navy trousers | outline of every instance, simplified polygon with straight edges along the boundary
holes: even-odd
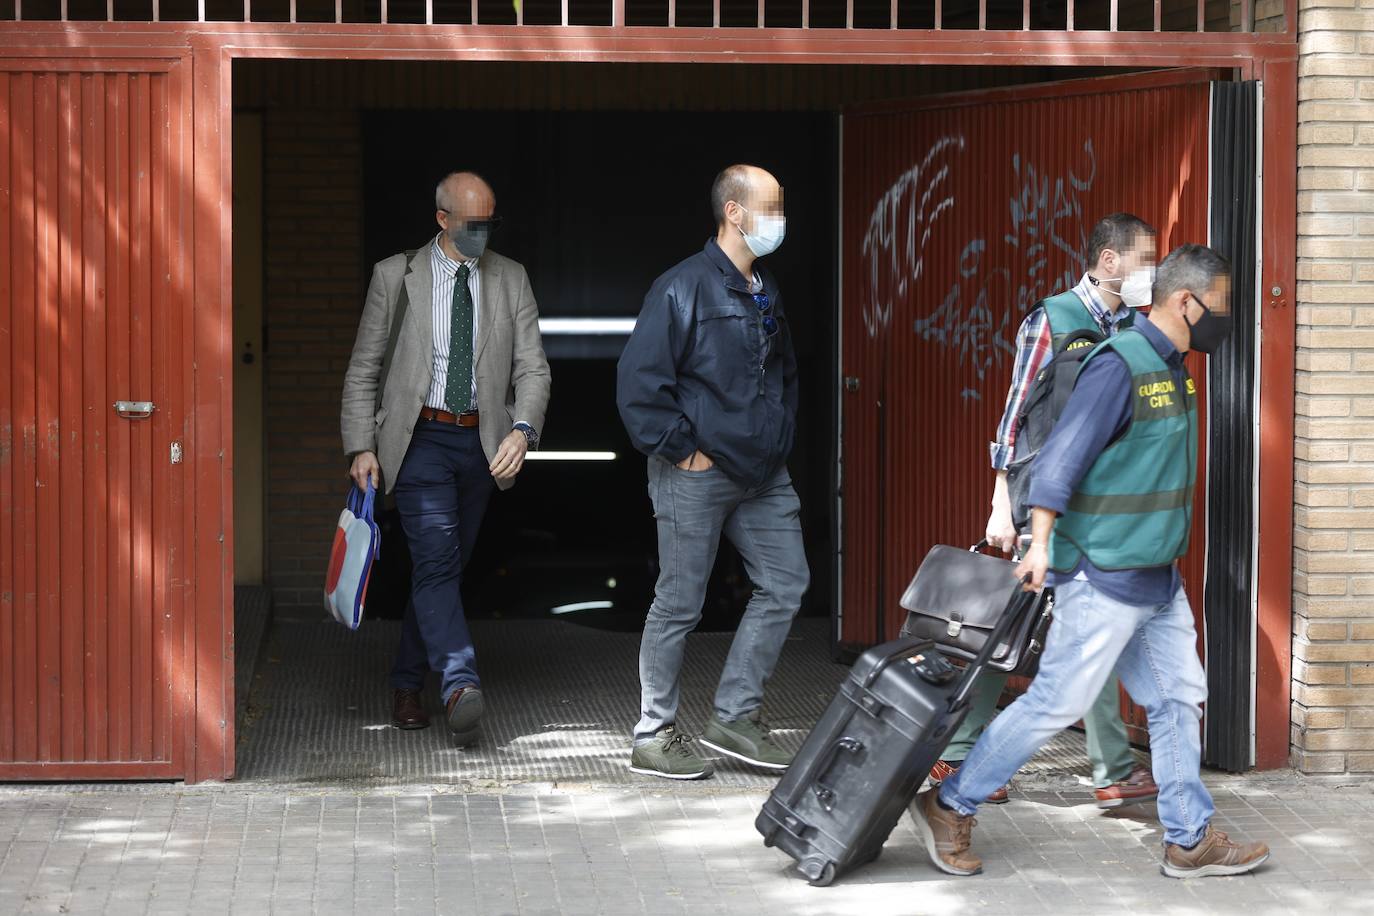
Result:
[[[460,688],[479,686],[474,650],[461,596],[462,571],[472,552],[485,510],[495,486],[476,428],[464,428],[435,421],[419,420],[395,484],[394,497],[413,560],[412,594],[404,615],[400,644],[390,678],[396,689],[421,689],[427,670],[439,671],[444,701]]]

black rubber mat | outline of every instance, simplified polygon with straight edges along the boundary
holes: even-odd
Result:
[[[243,717],[253,678],[271,617],[271,591],[269,587],[248,585],[234,587],[235,627],[235,640],[234,645],[236,701],[238,716]]]
[[[453,747],[442,724],[436,684],[425,695],[435,725],[415,732],[390,728],[390,689],[386,679],[400,628],[395,622],[368,622],[355,634],[328,620],[306,621],[285,618],[275,623],[238,731],[237,780],[251,782],[337,784],[529,782],[611,784],[654,784],[657,780],[628,772],[629,736],[638,711],[638,633],[607,632],[558,621],[475,621],[472,626],[487,707],[482,743],[470,750]],[[808,619],[796,623],[769,687],[763,714],[785,745],[795,748],[827,705],[847,668],[829,660],[826,620]],[[710,715],[712,697],[733,633],[697,633],[689,637],[680,723],[688,732],[698,732]],[[1027,767],[1026,773],[1087,772],[1081,735],[1070,732],[1060,737]],[[777,778],[720,758],[710,786],[768,786]]]

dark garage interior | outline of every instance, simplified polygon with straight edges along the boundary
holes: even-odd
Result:
[[[840,119],[847,104],[1061,78],[1052,68],[940,68],[252,62],[235,64],[235,281],[237,366],[235,424],[237,639],[240,777],[250,779],[350,776],[404,779],[483,773],[623,778],[622,746],[635,712],[637,642],[656,576],[656,532],[645,488],[645,461],[628,443],[614,405],[615,360],[652,279],[701,247],[713,231],[707,194],[716,171],[734,161],[754,162],[772,170],[784,186],[789,230],[784,245],[764,262],[780,283],[792,325],[802,387],[798,437],[790,467],[801,501],[812,586],[769,693],[767,714],[787,741],[800,741],[843,673],[835,648],[835,494],[839,261]],[[434,184],[455,168],[478,171],[494,186],[502,222],[491,247],[526,266],[544,321],[554,387],[541,450],[559,453],[614,453],[614,459],[529,461],[515,488],[493,499],[464,586],[483,678],[494,698],[490,739],[475,757],[449,748],[440,727],[393,745],[386,680],[409,573],[397,530],[383,537],[383,558],[369,590],[369,619],[356,635],[329,621],[320,603],[320,580],[348,480],[338,440],[339,394],[373,262],[432,239]],[[689,659],[683,713],[689,727],[708,713],[712,685],[751,587],[733,550],[723,543]]]
[[[491,247],[526,266],[543,319],[633,319],[656,275],[699,249],[713,231],[707,192],[719,167],[737,161],[759,163],[777,175],[785,190],[789,230],[784,245],[764,262],[779,279],[794,329],[803,407],[791,468],[804,509],[809,559],[815,574],[807,613],[825,614],[829,595],[831,426],[836,270],[835,209],[836,117],[825,113],[476,112],[367,112],[363,119],[365,265],[434,236],[433,190],[440,177],[458,167],[476,170],[496,189],[502,224]],[[549,452],[611,452],[612,461],[530,461],[514,489],[495,498],[467,577],[473,615],[546,616],[554,607],[591,606],[565,615],[623,629],[640,627],[655,573],[655,529],[645,489],[644,458],[631,448],[615,409],[615,363],[626,335],[544,333],[554,389],[541,447]],[[702,627],[728,630],[737,618],[749,590],[734,550],[722,549]],[[422,146],[395,143],[418,122],[428,124]]]

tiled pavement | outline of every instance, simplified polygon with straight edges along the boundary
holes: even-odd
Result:
[[[983,811],[974,839],[987,864],[982,876],[953,880],[931,869],[908,821],[899,825],[880,860],[829,888],[812,888],[793,875],[783,854],[763,847],[751,824],[764,790],[673,784],[628,787],[517,785],[502,789],[461,786],[360,790],[279,786],[30,788],[0,790],[0,913],[122,913],[521,914],[690,914],[1105,913],[1368,913],[1374,910],[1374,788],[1287,776],[1214,777],[1219,826],[1235,834],[1264,839],[1275,849],[1271,863],[1252,876],[1175,882],[1158,875],[1159,835],[1152,806],[1109,813],[1093,807],[1087,789],[1044,778],[1018,783],[1012,804]]]
[[[791,872],[785,855],[764,847],[751,824],[771,780],[725,760],[709,782],[680,784],[629,774],[624,765],[634,711],[636,634],[601,633],[567,625],[516,621],[478,622],[492,720],[482,747],[468,752],[450,747],[440,728],[406,734],[388,729],[384,672],[395,632],[380,624],[351,635],[315,620],[277,621],[239,727],[239,780],[230,785],[0,787],[0,913],[381,914],[770,914],[1079,913],[1374,913],[1374,786],[1279,776],[1211,777],[1222,829],[1271,843],[1272,862],[1254,876],[1179,882],[1158,875],[1159,833],[1152,807],[1100,812],[1075,775],[1085,772],[1081,736],[1068,732],[1018,776],[1011,805],[984,810],[974,839],[988,866],[982,876],[954,880],[932,870],[908,821],[898,827],[880,860],[827,888],[811,888]],[[844,674],[826,653],[824,623],[801,621],[785,651],[764,709],[788,744],[798,744]],[[690,641],[683,713],[689,727],[704,720],[730,635],[698,633]]]

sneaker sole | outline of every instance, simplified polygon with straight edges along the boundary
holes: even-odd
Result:
[[[699,743],[715,751],[754,766],[780,771],[788,769],[791,763],[781,764],[771,763],[751,758],[712,742],[704,738],[698,738]]]
[[[1266,854],[1252,862],[1235,865],[1208,865],[1190,869],[1182,869],[1165,863],[1161,865],[1161,873],[1170,878],[1181,879],[1215,876],[1230,876],[1248,873],[1268,860],[1270,853]]]
[[[918,829],[932,864],[941,871],[948,874],[961,877],[975,875],[981,873],[981,868],[970,870],[957,868],[946,863],[940,858],[933,832],[919,807],[918,803],[913,801],[908,807],[908,812]]]
[[[1097,800],[1097,806],[1101,809],[1112,809],[1129,805],[1141,804],[1156,801],[1158,796],[1157,792],[1153,794],[1129,798],[1121,798],[1106,800]]]
[[[713,775],[713,770],[708,770],[692,774],[672,774],[660,771],[629,765],[630,771],[638,774],[678,780],[695,780],[707,778]]]

